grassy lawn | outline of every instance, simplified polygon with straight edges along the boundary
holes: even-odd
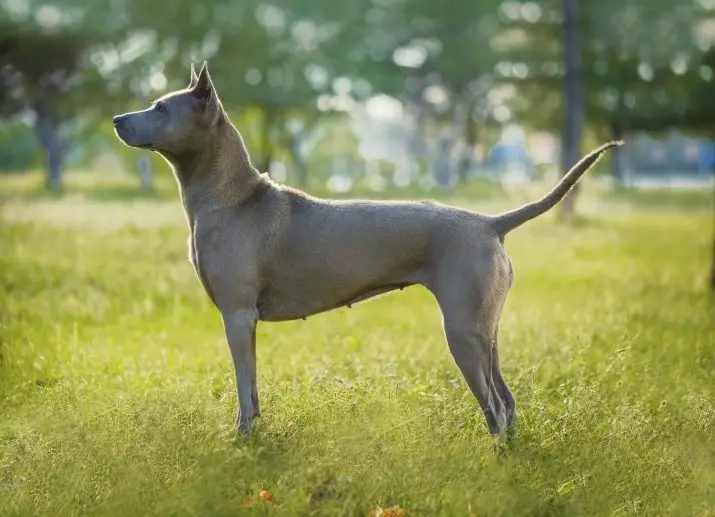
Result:
[[[715,515],[715,299],[706,289],[712,227],[709,192],[669,197],[664,209],[650,197],[606,194],[587,187],[579,206],[583,215],[575,224],[558,224],[551,214],[509,235],[506,246],[516,268],[516,281],[503,314],[500,343],[504,374],[515,394],[520,415],[519,435],[506,458],[496,456],[477,404],[448,353],[434,300],[419,287],[297,322],[259,325],[258,339],[259,385],[263,414],[250,438],[235,437],[233,426],[236,408],[233,373],[218,314],[204,295],[186,257],[186,227],[172,184],[154,196],[136,196],[128,186],[76,188],[59,197],[43,195],[24,180],[0,180],[0,469],[0,515],[344,515],[367,516],[372,507],[400,505],[415,516],[461,515]],[[546,189],[541,185],[507,194],[480,187],[461,193],[453,202],[486,211],[512,206]],[[243,508],[243,502],[264,487],[273,493],[276,501]]]

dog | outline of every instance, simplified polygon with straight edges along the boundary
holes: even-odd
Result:
[[[256,323],[293,320],[353,304],[384,293],[414,285],[423,285],[436,297],[443,319],[444,332],[451,354],[482,409],[490,434],[501,436],[515,427],[517,403],[500,370],[497,337],[501,311],[515,274],[503,246],[506,234],[555,206],[604,152],[623,143],[607,143],[581,159],[544,198],[516,209],[492,216],[429,201],[413,202],[321,199],[276,183],[253,167],[240,133],[228,119],[205,62],[197,75],[192,64],[189,86],[163,96],[146,109],[112,117],[116,134],[127,146],[157,151],[173,167],[189,229],[189,258],[206,293],[220,312],[235,371],[238,401],[236,424],[240,432],[249,433],[252,419],[260,414],[256,374]]]

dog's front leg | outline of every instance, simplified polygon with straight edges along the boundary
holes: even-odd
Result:
[[[238,397],[239,408],[237,418],[237,425],[240,432],[246,433],[250,432],[250,420],[258,414],[258,399],[256,385],[256,364],[255,339],[257,316],[257,310],[239,310],[230,312],[223,312],[222,315],[227,339],[234,365]]]

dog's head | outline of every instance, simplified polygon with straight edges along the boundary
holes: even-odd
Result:
[[[153,150],[171,155],[179,154],[200,148],[206,139],[211,137],[212,129],[224,115],[223,109],[209,74],[206,61],[197,75],[192,64],[190,82],[187,88],[170,93],[156,100],[149,108],[139,111],[127,113],[113,117],[114,127],[119,138],[128,146]]]

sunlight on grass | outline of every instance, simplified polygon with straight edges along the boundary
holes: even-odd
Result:
[[[236,438],[233,429],[236,407],[233,374],[218,315],[204,295],[187,260],[185,223],[172,185],[158,198],[104,200],[70,192],[58,198],[32,198],[4,190],[0,245],[0,515],[122,515],[173,514],[366,515],[377,506],[406,508],[413,515],[708,515],[715,506],[715,301],[705,288],[713,223],[706,202],[694,206],[671,204],[667,213],[628,199],[582,198],[585,217],[575,225],[557,224],[549,216],[511,234],[506,243],[517,277],[502,318],[500,344],[504,372],[516,395],[520,419],[519,436],[507,458],[497,458],[478,407],[446,349],[434,300],[419,287],[297,322],[259,326],[259,386],[263,414],[251,438]],[[458,203],[505,208],[526,192],[486,200],[463,198]],[[246,509],[241,505],[264,488],[274,494],[275,502]]]

